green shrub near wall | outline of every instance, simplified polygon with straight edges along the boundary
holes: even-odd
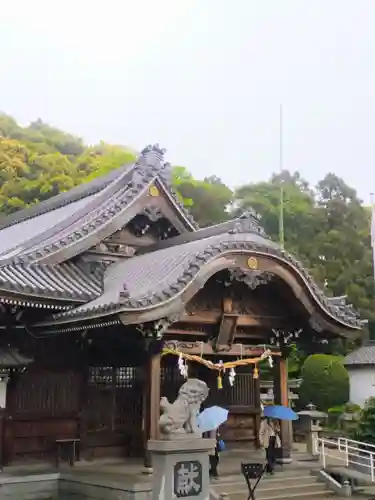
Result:
[[[301,371],[302,381],[299,392],[300,397],[299,402],[303,408],[308,404],[313,403],[320,411],[328,411],[328,409],[333,407],[346,404],[349,399],[349,376],[347,371],[342,362],[342,358],[336,356],[321,354],[316,354],[308,357],[304,363]]]
[[[361,412],[356,428],[352,431],[351,435],[355,440],[366,443],[375,444],[375,398],[370,398]],[[369,451],[373,451],[372,449]]]

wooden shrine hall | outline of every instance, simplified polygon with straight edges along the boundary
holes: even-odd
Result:
[[[2,464],[53,457],[58,441],[77,440],[82,457],[125,456],[143,457],[148,438],[157,438],[160,396],[174,398],[186,376],[198,376],[211,387],[207,405],[217,404],[228,408],[230,417],[221,431],[229,446],[256,445],[261,412],[259,378],[273,376],[276,402],[288,404],[286,359],[290,343],[301,343],[316,352],[336,337],[356,337],[363,324],[345,298],[327,298],[296,258],[268,238],[255,214],[247,213],[232,221],[201,229],[179,202],[171,187],[169,165],[164,160],[164,151],[157,146],[149,146],[143,150],[136,162],[10,216],[0,221],[0,407],[0,459]],[[284,452],[287,457],[290,442],[287,429],[283,429]]]

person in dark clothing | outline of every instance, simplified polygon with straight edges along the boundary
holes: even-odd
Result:
[[[259,440],[261,445],[265,450],[266,454],[267,468],[267,473],[273,474],[275,469],[277,454],[278,449],[281,447],[280,432],[280,427],[278,421],[266,418],[261,423],[259,435]]]
[[[219,452],[218,443],[220,439],[220,435],[218,429],[211,431],[207,433],[207,437],[210,439],[214,439],[216,440],[216,444],[214,450],[210,453],[209,458],[209,463],[210,467],[209,472],[210,477],[214,479],[218,479],[219,475],[218,474],[219,456]]]
[[[274,471],[276,463],[276,438],[275,436],[271,436],[269,440],[269,444],[267,448],[265,449],[266,453],[267,469],[266,468],[267,473],[272,474],[274,473]]]

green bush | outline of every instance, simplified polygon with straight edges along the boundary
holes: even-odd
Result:
[[[348,402],[348,403],[340,405],[335,406],[328,409],[328,414],[331,415],[341,415],[346,413],[349,414],[359,413],[361,411],[361,407],[360,406],[353,403]]]
[[[353,413],[358,413],[361,411],[361,407],[358,405],[350,402],[345,405],[345,412],[348,413],[352,414]]]
[[[375,444],[375,398],[370,398],[365,407],[361,412],[356,427],[352,432],[352,436],[355,440],[371,444]]]
[[[332,407],[328,409],[328,426],[329,428],[338,430],[339,429],[346,432],[350,430],[356,424],[357,420],[356,416],[360,413],[361,409],[358,405],[349,402],[344,405],[340,405]],[[351,420],[344,418],[344,416],[349,414],[355,417]]]
[[[308,404],[313,403],[320,411],[326,411],[331,408],[344,405],[348,402],[349,396],[349,376],[347,371],[343,365],[340,357],[322,354],[316,354],[308,357],[304,363],[301,371],[302,381],[299,392],[300,397],[299,402],[304,408]]]

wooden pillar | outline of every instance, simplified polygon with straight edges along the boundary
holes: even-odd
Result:
[[[254,388],[254,404],[256,412],[255,419],[254,418],[255,430],[255,439],[256,447],[260,449],[260,443],[259,436],[261,421],[261,412],[260,383],[260,379],[259,377],[256,379],[254,379],[253,390]]]
[[[281,357],[277,357],[274,368],[274,400],[276,405],[289,406],[288,393],[288,381],[287,360]],[[290,463],[291,461],[292,440],[291,423],[284,421],[281,424],[282,457],[279,460],[283,463]]]
[[[147,443],[149,439],[155,440],[159,438],[160,397],[161,371],[161,353],[150,354],[146,368],[146,375],[144,397],[144,419],[145,455],[144,464],[145,468],[149,469],[152,467],[150,454],[147,450]]]
[[[87,430],[89,414],[88,416],[89,388],[89,368],[85,364],[82,370],[80,379],[81,383],[79,398],[79,415],[78,432],[78,436],[80,440],[80,452],[82,457],[87,451],[88,449],[88,428]]]
[[[6,413],[5,408],[0,408],[0,470],[3,470],[2,469],[5,464],[5,451],[4,449],[5,433]]]

